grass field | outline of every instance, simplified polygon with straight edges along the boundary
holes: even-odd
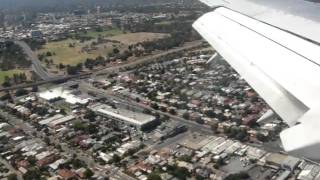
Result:
[[[93,40],[82,42],[81,44],[79,40],[69,39],[60,41],[50,42],[45,45],[41,50],[37,51],[37,54],[45,53],[49,51],[56,54],[49,58],[53,59],[54,64],[59,64],[61,63],[67,65],[75,65],[79,63],[83,62],[88,58],[95,58],[99,56],[106,56],[113,48],[112,43],[101,44],[97,45],[95,49],[91,49],[90,51],[83,51],[84,46],[90,47],[91,43],[97,39],[100,35],[105,38],[114,36],[119,35],[125,33],[119,29],[115,28],[110,30],[101,32],[93,31],[89,31],[85,33],[79,35],[84,36],[93,37]],[[74,47],[69,47],[70,44],[74,44]]]
[[[93,30],[89,31],[86,33],[82,33],[79,35],[84,36],[95,38],[98,38],[99,36],[99,35],[103,37],[107,37],[114,36],[125,33],[121,30],[117,28],[113,28],[113,29],[105,31],[99,32]]]
[[[94,40],[86,41],[81,43],[79,40],[71,39],[63,40],[61,41],[49,42],[40,50],[36,52],[39,54],[45,53],[49,51],[55,54],[55,55],[47,58],[53,59],[54,64],[59,64],[61,63],[67,65],[75,65],[79,63],[83,62],[88,58],[94,59],[99,56],[105,57],[108,53],[112,51],[115,45],[120,48],[125,48],[129,45],[139,43],[137,42],[150,41],[166,37],[168,36],[167,34],[155,33],[144,33],[146,32],[138,33],[129,33],[123,34],[123,32],[118,29],[113,29],[108,31],[102,32],[96,32],[90,31],[85,35],[93,37],[96,39]],[[96,45],[94,49],[91,49],[87,51],[83,51],[83,47],[90,47],[92,42],[95,41],[99,34],[103,37],[112,40],[116,40],[122,43],[112,43],[110,42]],[[74,44],[74,47],[70,47],[69,44]]]
[[[8,71],[0,71],[0,83],[2,84],[4,82],[5,76],[12,77],[14,73],[15,74],[20,73],[25,72],[21,70],[10,70]]]
[[[44,53],[49,51],[57,54],[49,58],[52,58],[55,64],[64,63],[62,64],[70,65],[74,65],[78,63],[83,62],[88,58],[95,58],[99,56],[106,56],[112,49],[112,44],[100,46],[95,50],[91,50],[90,52],[81,51],[83,50],[81,49],[87,45],[90,45],[91,41],[87,42],[81,43],[77,40],[68,39],[68,40],[47,43],[44,47],[44,48],[37,52],[39,54]],[[73,47],[69,47],[70,43],[76,45]]]
[[[108,39],[120,41],[122,43],[128,45],[134,44],[145,41],[150,41],[167,37],[169,36],[168,34],[160,33],[155,33],[144,32],[140,32],[136,33],[131,33],[123,34],[115,36],[114,36]]]

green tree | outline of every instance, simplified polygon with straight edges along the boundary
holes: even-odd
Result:
[[[170,110],[169,108],[169,113],[173,115],[176,115],[176,110],[172,108]]]
[[[87,132],[90,134],[93,134],[97,132],[98,131],[97,126],[93,124],[89,124],[87,128]]]
[[[78,73],[79,69],[77,66],[72,66],[68,65],[67,68],[67,73],[70,75],[74,75]]]
[[[7,178],[7,180],[17,180],[17,175],[12,173],[13,174],[10,174]]]
[[[189,178],[191,174],[189,173],[191,172],[187,171],[189,170],[183,167],[176,167],[173,172],[173,175],[177,178],[181,180],[186,180],[188,176]]]
[[[35,165],[37,160],[36,160],[35,156],[29,156],[27,159],[27,161],[31,164],[29,165],[33,165],[31,166]]]
[[[89,121],[94,121],[96,117],[95,111],[94,113],[92,110],[89,110],[89,112],[88,110],[84,116],[84,118],[91,120]]]
[[[73,166],[73,167],[77,169],[85,166],[85,163],[79,159],[75,158],[77,159],[72,159],[72,162],[71,162]]]
[[[205,123],[203,119],[202,120],[202,116],[201,118],[200,116],[196,118],[196,122],[199,124],[204,124]]]
[[[189,120],[190,116],[191,115],[187,112],[183,113],[183,118],[187,120]]]
[[[263,133],[258,133],[257,135],[257,139],[262,142],[264,142],[268,141],[268,137],[262,134]]]
[[[17,89],[15,93],[15,96],[19,97],[17,96],[22,96],[28,94],[28,91],[26,89],[20,88],[21,89]]]
[[[80,121],[77,121],[73,124],[73,128],[78,131],[81,130],[85,130],[87,128],[86,124]]]
[[[179,161],[191,162],[192,158],[192,157],[187,155],[183,155],[177,159],[181,160]]]
[[[87,179],[91,178],[94,174],[88,167],[84,173],[86,179]]]
[[[162,180],[162,178],[156,173],[153,172],[149,174],[147,178],[147,180]]]
[[[65,67],[65,65],[61,63],[59,65],[59,69],[64,69]]]
[[[30,168],[26,174],[23,175],[25,176],[23,176],[25,180],[30,180],[41,179],[41,173],[39,169],[37,168]]]
[[[250,177],[247,172],[239,172],[241,173],[231,174],[224,179],[226,180],[246,180],[250,178]]]
[[[118,54],[120,52],[118,48],[114,48],[113,51],[114,54]]]
[[[151,106],[152,108],[157,110],[158,108],[159,110],[159,107],[157,103],[151,103]]]
[[[49,50],[46,54],[46,56],[52,56],[52,54]]]
[[[9,81],[5,80],[2,84],[2,86],[6,87],[10,87],[11,86],[10,79]]]
[[[115,163],[119,163],[121,161],[121,157],[119,155],[115,154],[114,154],[112,158],[112,162]]]

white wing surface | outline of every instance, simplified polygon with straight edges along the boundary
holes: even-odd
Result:
[[[193,26],[230,64],[260,95],[270,106],[290,127],[281,133],[281,139],[285,150],[309,158],[316,159],[320,159],[320,154],[316,150],[320,151],[320,109],[320,47],[315,43],[277,27],[224,7],[219,7],[204,15],[195,22]]]

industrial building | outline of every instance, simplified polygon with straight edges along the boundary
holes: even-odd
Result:
[[[62,87],[58,87],[58,88],[51,89],[43,92],[41,92],[37,95],[42,99],[43,99],[47,101],[53,101],[60,98],[66,100],[64,101],[70,104],[85,104],[89,102],[90,98],[85,98],[78,96],[74,95],[71,91]]]
[[[63,124],[70,121],[74,120],[76,117],[72,115],[68,115],[70,116],[66,116],[55,120],[50,122],[49,125],[50,127],[54,127],[58,125]]]
[[[39,124],[42,125],[47,125],[51,122],[53,121],[61,118],[64,117],[62,114],[59,114],[55,115],[46,119],[39,121]]]
[[[156,124],[157,124],[156,117],[138,112],[135,112],[124,109],[120,109],[120,108],[115,109],[105,104],[102,104],[98,103],[93,105],[89,108],[91,109],[98,114],[102,116],[107,117],[126,124],[132,126],[136,127],[138,129],[143,130]]]

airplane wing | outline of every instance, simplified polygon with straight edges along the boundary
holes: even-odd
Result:
[[[320,0],[199,0],[211,7],[223,6],[234,10],[256,19],[288,31],[293,32],[304,37],[316,42],[320,43],[320,15],[319,11],[320,7]]]
[[[230,2],[242,2],[251,3],[251,1],[241,0],[229,0],[229,6],[226,0],[206,0],[207,2],[219,2],[228,7],[216,7],[213,11],[206,14],[199,18],[193,25],[193,26],[229,63],[260,95],[270,106],[270,107],[291,127],[281,132],[280,136],[285,150],[294,154],[308,158],[315,159],[320,159],[320,153],[318,153],[320,146],[320,137],[317,129],[320,129],[320,96],[320,48],[317,42],[320,38],[316,39],[311,36],[305,38],[305,34],[302,34],[297,31],[292,31],[284,27],[279,27],[273,23],[257,18],[262,16],[258,8],[248,12],[256,15],[254,16],[249,16],[231,9]],[[264,7],[260,5],[266,14],[269,7]],[[243,4],[249,7],[254,7],[254,5]],[[314,36],[319,36],[319,33]]]

